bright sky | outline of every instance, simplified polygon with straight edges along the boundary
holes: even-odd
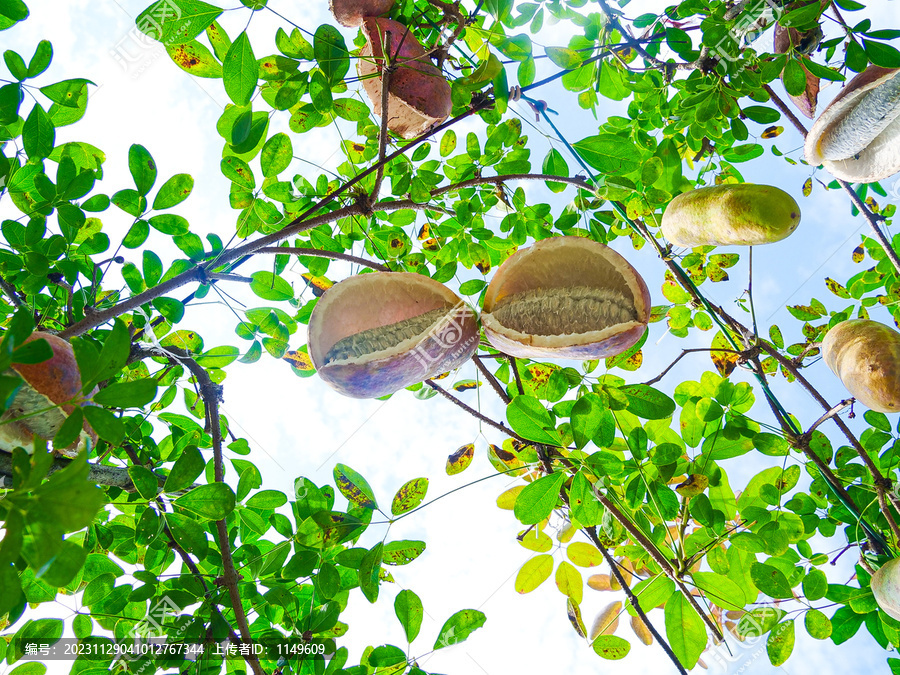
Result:
[[[351,625],[345,641],[353,664],[367,644],[406,644],[393,611],[393,596],[403,588],[412,588],[423,600],[426,615],[420,636],[409,653],[427,654],[444,620],[460,608],[477,608],[487,614],[487,623],[463,644],[420,660],[420,666],[431,672],[501,675],[512,673],[618,674],[667,673],[673,669],[659,647],[639,645],[623,619],[617,633],[633,642],[633,650],[623,662],[602,661],[573,631],[566,618],[565,599],[550,579],[528,596],[519,596],[512,587],[517,570],[532,555],[514,540],[521,528],[510,513],[496,509],[495,499],[512,482],[498,476],[458,492],[391,527],[387,539],[425,539],[428,549],[414,564],[390,569],[397,583],[382,585],[380,601],[373,607],[356,591],[342,620]],[[192,197],[176,209],[198,233],[215,232],[227,241],[233,232],[237,213],[228,207],[228,183],[219,170],[222,142],[214,126],[227,101],[221,80],[197,80],[180,71],[158,46],[143,46],[135,39],[134,18],[146,7],[146,0],[114,2],[30,0],[31,19],[0,35],[3,47],[17,50],[27,62],[40,38],[52,40],[55,61],[37,84],[84,76],[95,82],[85,119],[75,125],[57,130],[57,144],[72,140],[88,141],[106,151],[105,180],[96,188],[108,194],[132,185],[127,169],[127,148],[139,142],[153,154],[160,172],[157,187],[173,173],[191,173],[196,180]],[[386,402],[352,400],[339,396],[316,378],[297,379],[286,364],[265,357],[253,366],[233,364],[226,379],[224,411],[237,434],[247,436],[255,450],[251,458],[264,474],[263,488],[291,492],[294,478],[303,474],[319,484],[332,481],[331,466],[341,461],[363,474],[374,488],[380,504],[386,511],[395,490],[412,477],[430,477],[429,499],[494,473],[486,458],[486,442],[501,442],[499,434],[481,430],[478,422],[439,398],[423,402],[402,391]],[[810,169],[772,157],[740,167],[747,181],[774,183],[794,194],[804,211],[801,227],[789,240],[755,251],[754,295],[761,331],[775,321],[795,330],[783,306],[819,297],[831,310],[844,308],[821,284],[826,275],[842,280],[859,270],[849,259],[865,223],[851,217],[846,197],[815,184],[812,199],[799,194]],[[884,653],[864,631],[840,647],[810,639],[798,624],[796,651],[784,669],[769,667],[763,644],[733,646],[737,659],[727,672],[784,673],[884,672]],[[183,327],[199,328],[209,347],[222,344],[249,346],[233,334],[234,314],[221,303],[190,307]],[[702,345],[706,335],[683,341],[665,335],[664,323],[653,324],[642,369],[628,378],[636,383],[654,377],[685,347]],[[325,128],[294,142],[295,154],[332,169],[338,161],[336,129]],[[727,283],[703,286],[711,300],[734,310],[739,319],[750,320],[733,305],[748,283],[745,255]],[[310,32],[330,18],[325,3],[278,3],[269,3],[286,18]],[[285,22],[266,10],[255,14],[250,28],[256,57],[275,52],[274,33]],[[558,106],[547,91],[548,103],[562,112],[558,124],[573,141],[591,134],[593,119],[564,100]],[[661,304],[662,265],[645,249],[639,252],[617,246],[645,275],[655,304]],[[772,386],[785,405],[807,425],[821,414],[797,387],[785,386],[779,377]],[[669,393],[681,379],[696,379],[712,366],[705,355],[684,359],[660,386]],[[445,457],[469,441],[477,443],[476,461],[465,473],[451,478],[444,474]],[[499,420],[504,412],[489,387],[462,395],[465,401]],[[824,364],[816,364],[808,374],[832,402],[846,396]],[[100,216],[113,243],[122,238],[131,219],[113,207]],[[620,594],[586,591],[582,609],[586,622]],[[233,38],[245,27],[249,12],[234,1],[221,21]],[[744,461],[724,465],[734,487],[741,484],[765,465]],[[787,124],[777,147],[798,157],[801,139]],[[76,600],[65,597],[63,606],[41,607],[41,614],[68,619]],[[544,46],[566,44],[558,25],[534,38]],[[833,582],[849,579],[852,552],[828,575]],[[265,304],[231,285],[225,290],[252,307]],[[385,526],[373,526],[361,542],[369,547],[385,535]],[[167,263],[177,255],[160,238],[151,243]],[[549,200],[541,184],[526,186],[532,199]],[[632,17],[654,8],[636,1],[627,8]],[[333,264],[328,275],[336,281],[350,271]],[[546,147],[536,146],[531,161],[538,168]],[[286,129],[286,119],[275,118],[269,134]],[[295,349],[306,341],[303,327],[290,344]],[[714,659],[706,659],[712,673],[726,672]],[[889,323],[888,314],[879,307],[871,317]],[[756,408],[759,421],[772,423],[768,411]],[[68,672],[68,664],[56,662],[50,672]],[[10,216],[8,201],[1,200],[0,216]],[[298,271],[285,275],[302,290]],[[662,611],[649,614],[662,631]],[[125,258],[141,265],[135,251],[124,251]],[[528,108],[520,104],[519,114],[534,121]],[[298,160],[291,168],[300,173],[308,167]],[[474,369],[464,369],[459,378],[474,377]],[[269,260],[247,264],[265,268]],[[749,122],[753,134],[763,129]],[[883,4],[878,14],[891,15]]]

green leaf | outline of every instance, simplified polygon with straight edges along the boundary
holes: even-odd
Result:
[[[225,90],[230,99],[238,106],[243,106],[249,103],[256,88],[258,73],[258,67],[249,38],[244,30],[234,41],[228,51],[223,62],[223,78]]]
[[[188,487],[199,477],[205,467],[206,463],[197,447],[189,444],[181,453],[171,470],[164,484],[164,491],[168,493],[176,492]]]
[[[579,66],[583,60],[581,54],[573,49],[557,47],[546,47],[545,52],[550,61],[561,68],[566,69],[573,69]]]
[[[87,555],[85,549],[72,541],[67,540],[63,542],[59,551],[39,571],[36,575],[40,580],[55,587],[66,586],[73,580],[84,565]]]
[[[826,639],[830,637],[832,633],[832,623],[824,613],[815,609],[811,609],[806,612],[804,619],[805,626],[807,631],[810,636],[816,639]]]
[[[194,180],[190,174],[176,174],[165,182],[158,192],[153,202],[152,208],[155,210],[162,210],[170,208],[184,201],[190,194],[193,188]]]
[[[486,618],[485,614],[475,609],[466,609],[454,613],[443,625],[434,644],[433,649],[436,650],[463,642],[476,630],[485,624]]]
[[[267,271],[258,271],[251,274],[252,281],[250,285],[251,291],[259,297],[265,300],[274,301],[283,301],[292,299],[294,295],[291,285],[281,277]]]
[[[791,586],[783,572],[773,566],[756,562],[752,564],[750,573],[754,584],[759,590],[774,599],[789,599],[793,597]]]
[[[293,158],[293,151],[290,137],[283,133],[278,133],[268,139],[265,144],[261,152],[260,160],[263,176],[268,177],[275,176],[288,167]]]
[[[150,403],[155,399],[157,391],[157,383],[154,379],[145,378],[145,379],[123,382],[116,382],[103,389],[93,397],[93,401],[103,406],[120,408],[141,407]]]
[[[333,470],[333,476],[338,489],[351,504],[368,509],[376,509],[377,505],[373,490],[366,480],[359,474],[345,464],[337,463]]]
[[[152,500],[156,498],[159,491],[159,482],[156,476],[148,469],[142,466],[130,466],[128,469],[128,475],[140,496],[147,500]]]
[[[744,609],[744,592],[734,581],[723,575],[710,572],[693,572],[692,577],[696,586],[702,590],[714,604],[725,609],[740,610]]]
[[[93,406],[83,406],[82,411],[89,424],[98,435],[102,439],[107,441],[114,446],[118,446],[124,440],[125,434],[125,427],[123,421],[106,409]]]
[[[89,80],[81,78],[77,78],[62,81],[41,87],[40,90],[45,96],[55,103],[65,108],[78,108],[83,106],[83,96],[86,90],[87,84],[95,84]]]
[[[569,168],[562,155],[557,149],[552,148],[548,153],[543,162],[542,172],[545,174],[569,177]],[[553,192],[563,192],[566,188],[567,184],[547,181],[546,183],[549,189]]]
[[[287,503],[288,499],[284,493],[277,490],[263,490],[253,495],[245,504],[248,508],[267,509],[273,509],[278,508]]]
[[[802,588],[804,596],[810,602],[823,598],[828,590],[828,584],[826,575],[821,570],[814,568],[807,573],[802,582]]]
[[[592,644],[592,647],[596,654],[607,660],[619,660],[625,657],[629,653],[631,646],[629,642],[623,638],[613,635],[600,634],[596,637]]]
[[[782,75],[782,80],[786,90],[790,95],[799,96],[805,92],[807,83],[806,74],[799,61],[793,59],[789,59]]]
[[[322,73],[330,84],[334,85],[341,81],[349,70],[349,54],[343,36],[335,27],[328,24],[324,24],[318,27],[314,35],[313,46],[314,57]]]
[[[166,44],[165,49],[169,56],[179,68],[196,77],[211,78],[223,78],[223,68],[209,49],[205,45],[195,40],[178,44]]]
[[[0,565],[0,610],[4,615],[19,603],[22,597],[22,591],[21,584],[18,573],[15,567],[12,563],[4,563]]]
[[[365,554],[361,562],[358,572],[358,577],[361,590],[368,601],[373,604],[376,602],[379,592],[379,583],[384,544],[380,542]]]
[[[641,418],[648,419],[665,419],[674,413],[676,406],[675,401],[662,392],[647,385],[640,384],[622,386],[618,389],[627,396],[628,400],[627,410]]]
[[[427,478],[417,478],[406,482],[397,492],[392,500],[391,509],[391,513],[396,516],[407,512],[417,507],[424,499],[427,492],[429,482]]]
[[[779,624],[773,629],[768,638],[766,648],[771,664],[776,667],[780,666],[787,661],[793,649],[795,640],[794,620],[792,619]]]
[[[538,523],[551,514],[556,506],[560,498],[560,490],[568,475],[561,472],[545,476],[527,485],[517,497],[514,508],[514,514],[519,521],[526,525]]]
[[[51,120],[41,106],[35,103],[22,128],[22,140],[25,151],[30,159],[37,160],[49,156],[55,146],[55,129]]]
[[[889,68],[895,68],[900,67],[900,51],[891,45],[870,40],[863,40],[862,43],[866,55],[874,65]]]
[[[666,602],[664,610],[666,635],[673,652],[684,667],[689,670],[695,666],[706,645],[707,638],[704,623],[696,611],[681,594],[673,594]]]
[[[507,420],[514,431],[526,439],[540,443],[558,446],[560,441],[549,413],[536,397],[524,395],[514,397],[507,407]]]
[[[608,134],[603,134],[595,136],[588,137],[574,143],[573,147],[588,165],[606,175],[616,176],[629,174],[639,170],[642,162],[641,153],[630,141],[621,137]]]
[[[411,643],[418,635],[424,615],[423,605],[420,599],[413,591],[404,588],[396,597],[394,603],[394,611],[403,628],[407,641]]]
[[[383,551],[383,560],[385,564],[394,565],[405,565],[414,560],[424,552],[426,545],[424,541],[410,540],[398,540],[385,545]]]
[[[142,12],[135,21],[137,28],[152,38],[165,43],[182,42],[194,39],[210,26],[221,14],[223,10],[200,0],[169,0],[165,3],[155,2]]]
[[[474,457],[474,443],[469,443],[458,448],[455,452],[448,456],[445,468],[447,475],[450,476],[460,473],[469,467]]]
[[[213,483],[196,487],[174,501],[176,505],[209,520],[222,520],[235,509],[235,495],[231,488],[223,483]]]

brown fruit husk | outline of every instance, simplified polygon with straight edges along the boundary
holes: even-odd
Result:
[[[418,136],[434,125],[443,122],[450,114],[452,107],[450,87],[442,73],[432,63],[422,46],[404,25],[389,19],[373,17],[365,17],[362,28],[368,42],[359,55],[358,70],[365,90],[372,102],[374,113],[382,115],[382,72],[387,54],[387,62],[397,67],[390,73],[388,101],[388,128],[404,138],[409,139]]]
[[[529,247],[518,250],[501,265],[485,292],[481,318],[486,337],[496,349],[515,357],[539,359],[553,358],[594,359],[614,356],[628,349],[644,335],[650,312],[650,295],[645,282],[625,258],[607,246],[583,237],[566,236],[544,239]]]
[[[47,361],[31,364],[13,364],[12,370],[22,378],[24,382],[6,412],[0,418],[4,423],[0,425],[0,448],[11,452],[14,447],[22,447],[30,454],[34,452],[34,436],[51,441],[77,406],[89,404],[88,399],[96,393],[97,387],[86,396],[81,396],[82,380],[71,345],[66,341],[54,335],[42,332],[34,332],[25,343],[40,339],[46,340],[53,352],[53,357]],[[70,447],[59,449],[61,453],[74,456],[79,452],[96,444],[97,436],[85,419],[79,438]]]
[[[478,328],[474,313],[448,288],[429,277],[412,273],[379,272],[353,276],[335,285],[320,298],[309,320],[309,355],[323,380],[343,395],[358,398],[375,398],[387,395],[428,378],[458,367],[472,356],[478,345]],[[372,330],[381,336],[375,340],[360,340],[362,344],[371,343],[371,347],[351,352],[338,349],[349,339],[351,343]],[[422,317],[430,319],[408,336],[397,331],[398,325]]]
[[[393,7],[395,0],[329,0],[330,8],[338,23],[347,27],[361,26],[365,17],[373,17],[385,14]]]

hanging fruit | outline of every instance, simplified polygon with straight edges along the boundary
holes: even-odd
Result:
[[[54,335],[42,332],[34,332],[25,343],[44,338],[53,352],[52,358],[38,363],[15,363],[12,368],[24,381],[2,418],[4,423],[0,425],[0,448],[11,452],[16,447],[23,447],[30,455],[34,452],[34,436],[51,441],[77,406],[85,405],[97,389],[86,396],[82,396],[82,381],[73,350],[68,342]],[[85,420],[78,438],[71,445],[60,450],[65,454],[73,455],[96,444],[97,436]]]
[[[866,70],[854,77],[822,113],[808,133],[804,149],[807,162],[814,166],[823,165],[834,176],[845,181],[865,183],[882,180],[900,171],[900,76],[900,69],[869,66]]]
[[[690,247],[706,245],[757,245],[771,243],[784,239],[796,229],[800,221],[800,208],[792,196],[777,187],[751,184],[727,184],[699,188],[680,194],[671,201],[663,215],[662,232],[668,241],[675,245]]]
[[[821,344],[821,353],[826,364],[839,378],[849,392],[860,402],[874,411],[889,413],[900,411],[900,333],[881,323],[866,319],[842,321],[829,330]]]
[[[384,396],[433,376],[458,367],[469,359],[478,346],[478,330],[475,315],[452,291],[431,278],[411,273],[376,272],[351,277],[335,285],[320,298],[309,320],[309,354],[321,378],[340,393],[354,398],[374,398]]]
[[[617,355],[635,344],[645,332],[651,309],[649,291],[641,276],[619,253],[604,245],[576,235],[541,240],[531,247],[519,250],[503,263],[488,286],[484,299],[482,321],[487,339],[500,351],[516,357],[594,359]]]
[[[416,137],[434,125],[443,122],[450,114],[452,107],[450,87],[440,70],[432,64],[423,47],[403,24],[386,18],[366,17],[363,22],[363,30],[368,42],[359,55],[358,70],[365,90],[372,102],[374,111],[377,115],[382,116],[382,72],[386,60],[393,69],[389,75],[388,114],[388,129],[407,139]]]

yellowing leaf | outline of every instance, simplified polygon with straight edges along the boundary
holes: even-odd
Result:
[[[302,351],[297,350],[286,352],[282,359],[288,362],[292,366],[297,369],[306,372],[315,370],[314,366],[308,354]]]
[[[855,263],[859,263],[863,261],[865,257],[865,250],[862,244],[861,244],[855,248],[852,253],[852,261]]]
[[[712,341],[711,347],[713,351],[710,352],[711,358],[716,368],[723,377],[728,377],[737,365],[739,356],[734,353],[734,349],[723,333],[719,330]],[[730,351],[715,351],[718,349],[726,349]]]
[[[809,197],[812,191],[813,183],[811,178],[807,178],[803,185],[802,189],[802,193],[804,197]]]
[[[544,532],[536,528],[530,530],[519,534],[517,539],[522,546],[527,549],[539,553],[545,553],[551,550],[553,544],[551,538]]]
[[[575,602],[580,604],[583,598],[583,580],[579,571],[573,566],[566,561],[562,561],[557,569],[555,580],[557,586],[562,593],[570,598]]]
[[[685,497],[693,497],[702,493],[707,487],[709,483],[709,478],[701,474],[690,474],[684,482],[676,486],[675,490],[679,494]]]
[[[780,135],[784,131],[783,127],[779,126],[771,126],[766,128],[760,136],[764,139],[769,139],[774,138]]]
[[[572,562],[579,566],[588,568],[601,565],[605,560],[601,552],[592,544],[585,542],[573,542],[567,548],[567,555]]]
[[[448,457],[446,467],[446,473],[449,475],[455,475],[465,470],[471,463],[474,456],[474,452],[475,448],[473,442],[460,447],[459,449]]]
[[[324,277],[318,276],[314,276],[308,273],[304,273],[302,277],[309,287],[311,287],[315,297],[320,297],[329,289],[333,286],[333,282]]]
[[[519,593],[524,594],[532,591],[542,584],[549,577],[553,570],[553,559],[552,555],[546,554],[542,554],[528,560],[522,567],[517,575],[514,586],[515,590]]]
[[[516,499],[525,486],[523,485],[517,485],[505,491],[499,496],[496,501],[498,508],[505,510],[513,510]]]

